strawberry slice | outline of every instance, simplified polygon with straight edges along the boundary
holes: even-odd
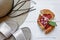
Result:
[[[45,28],[46,29],[47,29],[52,25],[47,24]]]
[[[52,18],[51,14],[44,14],[42,15],[50,19]]]
[[[49,19],[44,17],[45,16],[40,16],[40,22],[45,28],[47,24]]]

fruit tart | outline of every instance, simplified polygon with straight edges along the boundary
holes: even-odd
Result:
[[[42,30],[44,30],[44,31],[46,34],[50,32],[55,28],[56,24],[57,23],[50,20],[53,20],[55,16],[53,12],[48,9],[44,9],[40,11],[41,13],[38,18],[37,22]]]

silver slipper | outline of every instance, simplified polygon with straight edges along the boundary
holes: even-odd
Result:
[[[1,23],[0,28],[0,35],[2,35],[2,38],[0,39],[4,39],[9,37],[18,29],[17,24],[13,21],[14,22],[10,21],[9,22],[5,22]]]
[[[19,29],[8,39],[5,40],[30,40],[31,38],[31,32],[29,28],[25,27],[20,29]]]

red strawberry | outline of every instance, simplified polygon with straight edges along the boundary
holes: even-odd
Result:
[[[50,27],[50,25],[48,23],[45,28],[46,29]]]
[[[53,17],[49,14],[44,14],[42,15],[46,17],[50,19]]]

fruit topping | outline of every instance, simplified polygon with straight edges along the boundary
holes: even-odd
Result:
[[[50,19],[52,18],[51,14],[44,14],[42,15]]]

